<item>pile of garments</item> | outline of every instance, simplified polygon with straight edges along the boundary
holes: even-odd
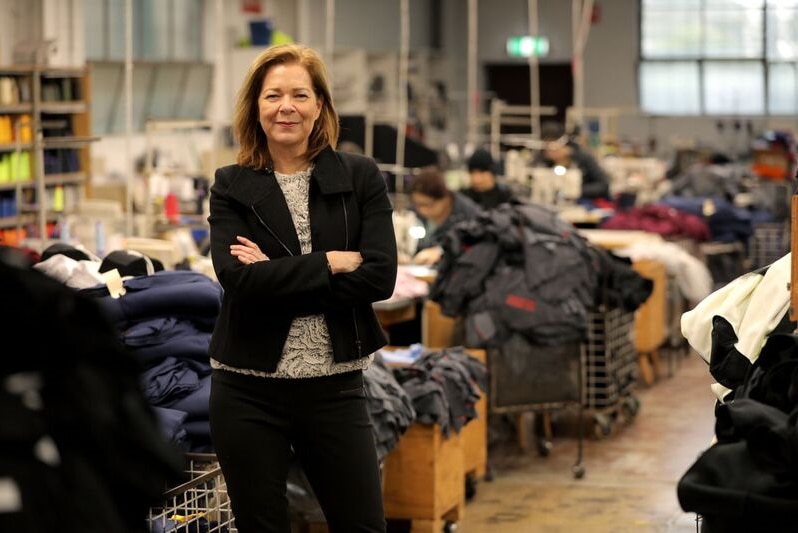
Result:
[[[413,422],[416,418],[412,400],[405,390],[396,379],[392,371],[386,367],[379,358],[375,356],[375,361],[363,372],[365,393],[368,403],[368,411],[372,422],[377,449],[378,459],[380,463],[388,453],[396,447],[401,436]]]
[[[392,372],[411,400],[416,414],[416,422],[429,425],[438,424],[446,437],[451,431],[459,432],[465,424],[477,417],[476,402],[481,398],[482,392],[488,390],[487,370],[482,362],[467,353],[463,347],[453,347],[440,350],[427,351],[410,365],[394,368]]]
[[[504,205],[480,214],[474,219],[458,223],[446,235],[442,244],[444,253],[438,269],[438,274],[430,292],[430,299],[440,303],[443,315],[464,317],[466,345],[476,347],[500,346],[514,333],[523,334],[532,344],[553,345],[585,340],[587,335],[587,312],[594,302],[596,286],[596,273],[588,242],[576,232],[574,227],[560,219],[555,211],[537,204]]]
[[[212,452],[209,421],[210,365],[208,350],[211,334],[221,306],[222,288],[217,281],[200,272],[189,270],[168,270],[157,260],[131,250],[116,250],[100,258],[80,247],[56,242],[45,250],[33,268],[97,301],[107,316],[117,328],[120,340],[140,365],[140,385],[158,419],[163,433],[183,451]]]
[[[185,451],[200,452],[212,451],[209,416],[210,377],[211,370],[208,349],[211,334],[221,306],[222,289],[218,282],[199,272],[163,270],[149,275],[134,276],[123,281],[125,295],[114,298],[104,284],[80,291],[97,299],[117,326],[122,341],[142,367],[141,387],[158,415],[164,432]]]

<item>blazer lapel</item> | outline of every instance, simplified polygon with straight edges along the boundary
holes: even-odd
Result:
[[[254,210],[262,222],[267,226],[267,230],[271,232],[290,249],[292,254],[301,256],[301,248],[287,203],[272,170],[256,171],[245,169],[237,178],[231,187],[230,194],[243,204]]]

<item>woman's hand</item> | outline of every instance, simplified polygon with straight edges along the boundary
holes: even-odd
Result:
[[[354,272],[363,262],[363,258],[359,252],[347,251],[328,251],[326,254],[327,260],[330,270],[334,274]]]
[[[270,259],[259,249],[258,245],[245,237],[237,236],[236,239],[240,244],[234,244],[230,246],[230,253],[238,259],[242,264],[252,264],[261,261],[267,261]]]
[[[443,254],[443,249],[439,246],[432,247],[423,249],[414,256],[412,262],[419,265],[432,266],[439,262]]]

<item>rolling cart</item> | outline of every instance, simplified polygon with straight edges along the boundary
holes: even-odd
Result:
[[[600,439],[609,436],[617,422],[631,422],[639,411],[640,403],[632,392],[637,380],[638,366],[637,354],[633,338],[635,325],[634,313],[617,308],[609,309],[602,306],[589,312],[588,321],[588,339],[582,346],[581,355],[584,386],[582,405],[592,413],[594,424],[594,436]]]
[[[513,334],[503,345],[489,350],[488,363],[490,379],[490,412],[499,414],[532,412],[541,415],[569,408],[576,408],[578,419],[578,439],[577,458],[572,468],[575,479],[583,478],[586,470],[582,464],[583,452],[583,374],[580,342],[548,346],[532,345],[521,334]],[[539,452],[548,451],[548,445],[538,442]]]
[[[223,476],[215,454],[201,453],[186,453],[187,466],[183,482],[165,492],[161,504],[150,509],[146,524],[148,533],[192,533],[196,532],[219,533],[237,533]]]

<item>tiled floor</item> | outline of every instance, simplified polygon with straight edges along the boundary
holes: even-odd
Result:
[[[553,447],[548,457],[539,456],[534,446],[524,453],[513,443],[492,448],[490,455],[494,480],[478,482],[475,496],[466,506],[464,519],[459,522],[457,533],[522,533],[577,532],[581,533],[628,532],[687,533],[696,531],[695,515],[683,512],[679,506],[676,493],[677,481],[711,440],[714,424],[713,399],[709,387],[712,381],[705,363],[695,353],[677,356],[671,376],[662,378],[651,387],[636,389],[635,396],[641,401],[640,411],[631,423],[617,425],[613,434],[601,440],[592,437],[592,430],[586,433],[583,464],[587,472],[582,480],[575,480],[571,469],[576,458],[577,442],[567,415],[555,418]]]

